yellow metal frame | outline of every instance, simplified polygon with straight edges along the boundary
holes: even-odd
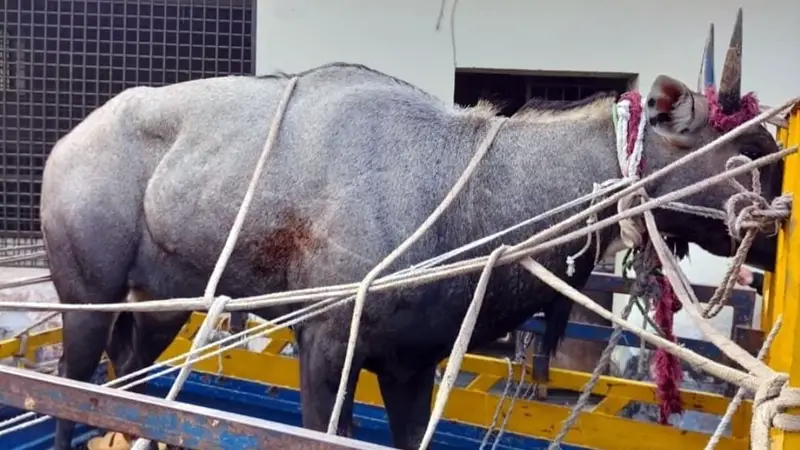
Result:
[[[709,435],[618,417],[616,416],[629,402],[657,403],[653,384],[602,376],[592,393],[605,397],[595,408],[582,414],[567,436],[566,443],[597,449],[640,450],[644,441],[652,450],[673,450],[678,445],[694,448],[703,448]],[[220,358],[214,357],[199,362],[194,366],[197,372],[222,375],[294,390],[299,388],[298,359],[280,355],[280,351],[294,339],[289,329],[282,329],[270,335],[270,341],[262,351],[255,352],[244,349],[232,349],[222,354]],[[474,378],[466,387],[453,389],[446,407],[444,419],[485,427],[491,424],[500,397],[488,392],[497,382],[504,383],[508,373],[507,363],[503,360],[467,354],[461,371],[473,374]],[[558,433],[561,423],[571,411],[569,407],[536,401],[516,400],[505,429],[512,433],[551,439]],[[722,439],[717,450],[747,450],[751,403],[745,401],[732,421],[732,435]],[[730,400],[723,396],[693,391],[682,391],[681,396],[685,409],[719,415],[723,414]],[[163,361],[186,353],[205,316],[195,312],[159,360]],[[580,392],[591,375],[584,373],[552,368],[549,388]],[[378,406],[383,406],[376,378],[372,373],[362,371],[356,393],[356,402]],[[31,335],[28,339],[26,355],[32,359],[37,348],[61,342],[60,328]],[[20,339],[0,341],[0,358],[15,356],[20,350]],[[520,380],[521,365],[513,365],[514,380]],[[501,410],[503,415],[507,414],[510,400],[506,399]]]
[[[705,434],[617,417],[621,410],[631,402],[657,404],[653,384],[602,376],[592,392],[605,397],[592,410],[581,413],[577,422],[567,435],[566,443],[598,449],[640,450],[643,442],[651,450],[672,450],[679,447],[704,448],[709,436]],[[761,323],[761,330],[768,331],[779,315],[783,318],[782,328],[769,352],[768,361],[772,368],[789,374],[791,386],[800,386],[800,258],[788,259],[789,254],[800,255],[800,233],[795,226],[800,218],[800,210],[794,208],[790,220],[779,233],[776,271],[766,275]],[[289,329],[282,329],[270,335],[270,341],[262,351],[255,352],[244,349],[232,349],[222,354],[220,358],[210,358],[196,363],[195,371],[243,379],[294,390],[299,388],[298,360],[281,355],[281,350],[294,339]],[[502,360],[474,355],[466,355],[461,371],[473,374],[474,378],[466,387],[453,389],[445,409],[444,419],[487,428],[491,423],[500,397],[489,392],[494,385],[505,380],[508,372],[507,364]],[[517,400],[510,414],[506,429],[513,433],[548,439],[554,438],[571,408],[537,401]],[[37,348],[61,342],[61,329],[55,329],[30,335],[24,345],[20,339],[0,340],[0,358],[20,356],[33,361]],[[717,450],[747,450],[749,446],[749,426],[752,415],[752,402],[744,401],[734,416],[731,424],[732,434],[721,439]],[[719,415],[723,414],[730,401],[724,396],[692,391],[681,391],[681,398],[685,409]],[[159,360],[163,361],[186,353],[205,316],[195,312]],[[581,392],[590,374],[552,368],[549,388]],[[362,371],[356,393],[356,402],[383,407],[376,378],[372,373]],[[800,192],[800,154],[793,154],[786,159],[783,192]],[[800,144],[800,107],[791,113],[788,129],[778,129],[778,139],[786,146]],[[773,432],[773,450],[800,450],[800,433]],[[513,366],[514,380],[521,378],[521,365]],[[506,398],[502,407],[503,415],[507,414],[510,400]]]
[[[779,316],[783,318],[781,329],[770,349],[767,360],[770,367],[777,371],[788,373],[791,387],[800,387],[800,257],[800,231],[797,227],[800,216],[800,203],[796,194],[800,192],[800,154],[795,153],[786,158],[784,171],[783,192],[794,194],[794,205],[790,218],[778,233],[778,247],[775,273],[769,275],[765,281],[767,287],[762,308],[761,329],[768,332]],[[800,145],[800,104],[790,113],[788,129],[779,129],[777,137],[786,147]],[[800,433],[792,433],[772,430],[772,449],[791,450],[800,449]]]

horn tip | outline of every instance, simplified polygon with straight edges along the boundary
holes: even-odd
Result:
[[[743,8],[739,7],[737,14],[736,21],[734,27],[734,35],[738,30],[740,34],[741,32],[742,25],[743,19]]]

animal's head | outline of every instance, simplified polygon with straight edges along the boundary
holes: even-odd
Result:
[[[760,111],[757,100],[752,93],[742,96],[741,89],[742,13],[740,9],[725,60],[719,86],[715,87],[713,71],[713,25],[706,48],[703,86],[694,91],[682,82],[662,75],[655,80],[646,101],[646,112],[649,128],[645,135],[645,173],[652,172],[707,144],[738,125],[756,116]],[[723,171],[729,158],[740,155],[755,159],[780,150],[775,139],[764,126],[754,126],[730,142],[698,158],[690,164],[675,170],[647,189],[655,197],[708,178]],[[661,229],[682,239],[694,242],[712,253],[725,256],[730,255],[734,247],[724,222],[671,211],[661,210],[655,213]],[[725,201],[736,192],[729,182],[721,182],[681,201],[693,205],[721,209]],[[748,263],[764,268],[771,268],[774,263],[776,238],[760,234],[749,254]],[[780,194],[783,170],[782,161],[760,168],[762,195],[769,201]],[[750,174],[736,178],[747,188],[751,188]]]

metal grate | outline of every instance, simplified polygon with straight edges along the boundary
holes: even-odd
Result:
[[[537,98],[548,100],[577,101],[602,91],[622,93],[630,88],[632,77],[626,76],[603,77],[522,75],[502,73],[457,71],[455,78],[455,103],[466,106],[474,105],[481,99],[485,99],[503,107],[499,115],[509,116],[518,110],[530,99]]]
[[[0,5],[0,113],[0,236],[5,242],[23,243],[40,237],[38,214],[43,166],[52,145],[94,109],[126,88],[138,85],[155,86],[219,75],[252,73],[251,31],[253,15],[252,0],[3,0]]]

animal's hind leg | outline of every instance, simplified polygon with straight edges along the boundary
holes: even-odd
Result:
[[[62,314],[63,351],[58,366],[59,375],[73,380],[89,382],[96,370],[106,344],[113,317],[112,313],[107,313],[83,311],[69,311]],[[75,423],[70,421],[62,420],[57,420],[56,425],[54,450],[66,450],[72,448],[71,442]]]
[[[105,225],[102,218],[96,218],[84,233],[68,227],[43,228],[51,275],[61,303],[70,304],[98,304],[123,301],[127,292],[127,271],[135,246],[135,239],[121,239],[111,231],[105,233],[92,231],[92,226],[101,227]],[[63,377],[84,382],[89,381],[96,369],[109,337],[113,317],[113,313],[89,311],[70,311],[62,314],[63,334],[62,356],[59,361],[59,374]],[[57,420],[54,443],[55,450],[70,450],[75,423],[65,420]],[[61,219],[60,224],[69,223]]]
[[[417,449],[422,441],[430,416],[430,412],[435,373],[435,366],[417,372],[409,378],[401,381],[390,373],[382,373],[378,375],[378,381],[388,417],[394,446],[399,449]]]
[[[341,375],[346,351],[346,343],[325,339],[325,334],[320,330],[303,328],[296,332],[299,350],[301,409],[303,426],[309,429],[326,432],[334,405]],[[352,422],[354,394],[363,360],[357,354],[353,362],[337,429],[337,435],[352,436]]]
[[[188,317],[188,313],[163,313],[156,320],[155,316],[144,313],[122,313],[118,317],[113,327],[110,340],[106,350],[114,368],[117,378],[124,377],[152,365],[158,357],[173,340]],[[142,394],[146,391],[146,383],[140,383],[126,390]],[[145,373],[124,381],[116,387],[127,385],[146,377],[149,373]],[[158,448],[156,442],[150,442],[147,450],[154,450]],[[140,436],[127,436],[133,438]]]
[[[188,318],[189,313],[163,313],[158,317],[152,314],[144,313],[128,313],[119,317],[114,327],[108,349],[117,377],[123,377],[151,366],[174,339]],[[143,393],[145,388],[144,383],[131,388],[131,391]],[[148,375],[142,374],[122,383],[123,385],[131,383]]]

